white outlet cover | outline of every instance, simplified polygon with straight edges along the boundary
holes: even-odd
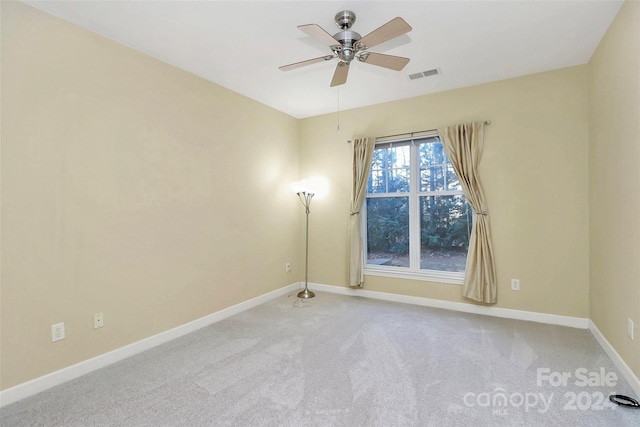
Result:
[[[54,342],[61,340],[63,340],[65,337],[64,323],[60,323],[51,326],[51,341]]]
[[[628,335],[631,340],[634,340],[634,324],[632,320],[630,319],[628,319]]]
[[[104,326],[104,320],[103,313],[96,313],[94,316],[94,329],[100,328]]]

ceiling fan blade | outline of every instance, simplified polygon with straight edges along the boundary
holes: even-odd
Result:
[[[330,87],[338,86],[346,83],[349,68],[349,64],[342,61],[337,64],[332,81],[331,82]]]
[[[366,52],[357,58],[362,62],[398,71],[402,70],[407,64],[410,60],[409,58],[390,55],[376,53],[370,52]]]
[[[363,45],[364,49],[372,47],[411,31],[412,27],[400,17],[396,17],[390,21],[363,37],[358,41],[357,45]]]
[[[298,28],[317,40],[329,46],[340,46],[341,43],[335,39],[327,32],[321,27],[316,24],[308,24],[304,25],[301,25],[296,28]]]
[[[326,56],[320,57],[303,61],[290,64],[279,67],[279,69],[283,71],[287,71],[291,70],[308,65],[309,65],[320,62],[330,60],[334,58],[334,56],[328,55]]]

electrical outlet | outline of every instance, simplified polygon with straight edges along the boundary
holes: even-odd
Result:
[[[520,289],[520,283],[519,279],[512,279],[511,284],[511,289],[515,291],[519,291]]]
[[[628,319],[628,329],[627,333],[629,338],[632,340],[634,340],[634,322],[630,319]]]
[[[290,263],[286,263],[285,266],[285,272],[290,273],[292,270],[291,264]]]
[[[103,313],[97,313],[95,314],[94,315],[94,329],[101,328],[104,326],[104,320]]]
[[[54,342],[61,340],[63,340],[65,337],[64,323],[60,323],[51,326],[51,330],[52,336],[51,341]]]

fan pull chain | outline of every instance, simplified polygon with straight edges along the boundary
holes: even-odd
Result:
[[[337,99],[338,103],[337,116],[337,135],[341,134],[340,133],[340,99],[339,86],[337,86]]]

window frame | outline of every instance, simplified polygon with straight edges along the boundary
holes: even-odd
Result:
[[[423,136],[406,138],[389,141],[377,142],[375,149],[404,145],[410,145],[410,183],[408,192],[380,193],[366,193],[361,212],[361,233],[363,240],[363,253],[364,266],[363,271],[364,275],[416,280],[458,285],[463,285],[465,273],[436,270],[420,269],[421,242],[420,229],[420,197],[433,196],[465,195],[462,190],[424,191],[420,191],[420,168],[419,145],[423,143],[441,142],[438,133],[434,132]],[[387,266],[372,264],[368,264],[367,219],[367,198],[409,197],[409,267]]]

